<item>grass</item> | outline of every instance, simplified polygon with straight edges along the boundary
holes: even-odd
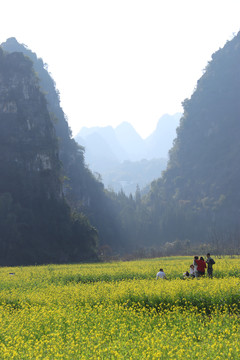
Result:
[[[212,359],[238,359],[240,354],[239,336],[240,320],[239,312],[240,306],[240,280],[239,276],[240,260],[227,258],[216,260],[213,279],[205,278],[190,280],[182,280],[182,273],[188,269],[192,261],[191,257],[180,257],[176,258],[164,258],[135,261],[94,264],[52,265],[30,267],[0,268],[0,359],[53,359],[196,359],[196,357],[204,357]],[[165,271],[169,280],[155,280],[156,273],[161,266]]]

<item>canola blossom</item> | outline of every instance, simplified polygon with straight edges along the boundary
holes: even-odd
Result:
[[[240,319],[239,315],[240,305],[240,259],[216,259],[213,279],[207,278],[183,280],[182,273],[187,270],[192,260],[190,257],[176,257],[123,262],[92,264],[56,265],[8,268],[0,268],[0,359],[144,359],[194,359],[201,357],[216,359],[240,359]],[[168,280],[155,280],[156,273],[161,265],[166,272]]]

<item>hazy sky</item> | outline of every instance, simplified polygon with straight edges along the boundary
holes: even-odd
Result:
[[[1,1],[0,42],[6,41],[7,37],[14,37],[21,43],[25,44],[47,63],[61,96],[61,104],[74,135],[83,127],[112,125],[114,127],[125,121],[130,122],[142,137],[146,137],[154,130],[160,117],[165,113],[173,114],[182,110],[181,103],[186,97],[190,97],[198,80],[211,57],[212,53],[218,50],[240,30],[240,0],[58,0],[7,0]]]

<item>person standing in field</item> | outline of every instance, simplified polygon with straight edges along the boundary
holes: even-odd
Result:
[[[207,268],[207,272],[209,277],[212,278],[213,274],[213,266],[215,263],[215,261],[211,258],[210,253],[207,254],[207,258],[206,262],[208,266]]]
[[[198,260],[198,256],[194,256],[193,264],[194,268],[194,276],[197,277],[198,277],[198,272],[197,268],[198,266],[196,262]]]
[[[195,262],[197,266],[197,270],[198,276],[202,276],[205,275],[206,263],[207,262],[205,262],[203,257],[200,257],[199,261],[198,259],[195,259],[194,262]]]
[[[159,279],[166,279],[166,275],[161,267],[158,273],[157,273],[156,277],[157,281]]]

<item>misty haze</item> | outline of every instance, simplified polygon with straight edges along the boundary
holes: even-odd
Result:
[[[174,115],[165,115],[160,118],[155,131],[145,139],[142,139],[130,123],[124,122],[114,129],[111,127],[106,127],[82,128],[75,138],[76,141],[85,148],[85,162],[93,172],[99,173],[106,188],[110,188],[116,192],[123,190],[128,195],[135,194],[137,186],[142,190],[154,180],[160,177],[163,170],[166,170],[168,158],[168,153],[172,146],[176,135],[176,130],[179,125],[181,114],[178,113]]]
[[[196,2],[188,0],[150,1],[47,1],[12,0],[1,3],[0,91],[0,360],[80,360],[150,360],[239,359],[239,334],[240,294],[239,290],[240,268],[240,54],[240,4],[237,0]]]
[[[238,187],[240,174],[239,161],[240,110],[239,105],[239,33],[221,49],[213,54],[191,97],[183,101],[184,112],[171,115],[165,114],[159,119],[155,131],[143,140],[130,123],[124,122],[116,127],[82,127],[77,136],[73,138],[53,80],[41,58],[13,37],[1,45],[1,91],[0,95],[1,123],[1,204],[4,215],[2,219],[2,257],[3,265],[79,261],[86,259],[97,260],[105,247],[112,256],[122,256],[142,251],[147,257],[150,250],[152,254],[182,254],[187,250],[193,252],[210,242],[213,250],[233,253],[239,251],[239,204]],[[63,238],[68,238],[68,246],[64,243]],[[52,225],[60,222],[61,226]]]

